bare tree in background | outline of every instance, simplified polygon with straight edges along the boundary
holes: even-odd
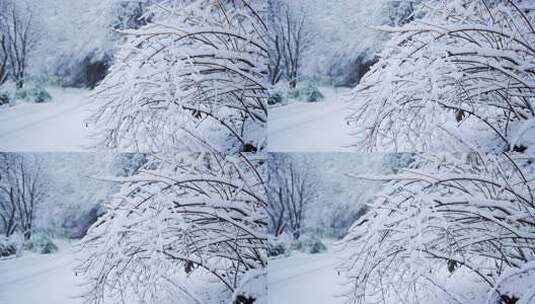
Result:
[[[23,87],[26,75],[26,71],[28,60],[28,54],[32,46],[35,44],[36,36],[33,30],[33,12],[28,3],[24,1],[18,1],[6,0],[1,4],[0,21],[0,27],[2,31],[0,35],[0,44],[2,51],[0,54],[0,84],[2,79],[2,73],[5,82],[7,74],[7,67],[9,66],[11,76],[19,89]]]
[[[270,232],[278,236],[288,229],[291,233],[294,239],[299,239],[302,233],[304,216],[307,205],[317,197],[317,182],[312,173],[310,165],[303,160],[283,155],[274,154],[269,158],[268,188],[269,204],[267,211],[270,222]]]
[[[9,75],[8,70],[8,60],[7,39],[7,35],[4,23],[0,21],[0,85],[6,82]],[[2,12],[6,11],[6,2],[0,2],[0,12]],[[0,13],[0,17],[3,14]]]
[[[25,239],[30,240],[32,233],[36,207],[42,199],[44,195],[44,190],[41,172],[41,165],[39,159],[34,157],[30,157],[14,154],[2,154],[0,157],[0,219],[3,225],[2,230],[7,237],[8,237],[18,230],[23,234]]]
[[[268,69],[270,76],[270,81],[272,85],[276,84],[284,77],[289,83],[290,88],[296,88],[300,74],[301,62],[304,53],[306,49],[310,44],[312,39],[312,33],[307,27],[306,13],[301,9],[291,5],[285,1],[269,1],[268,11],[269,10],[268,18],[270,23],[270,48],[269,46],[270,57]]]
[[[2,222],[2,231],[5,236],[9,237],[15,232],[18,225],[16,218],[17,209],[16,205],[16,201],[14,191],[9,182],[9,171],[8,156],[3,155],[2,164],[2,168],[0,174],[0,219]]]
[[[8,73],[8,56],[7,49],[6,36],[3,32],[1,28],[0,29],[0,85],[4,83],[7,79],[9,74]]]
[[[271,154],[268,163],[268,172],[269,188],[268,195],[269,207],[267,208],[267,212],[269,219],[269,231],[276,236],[281,235],[287,227],[286,219],[287,209],[281,196],[283,191],[277,191],[278,187],[280,184],[280,175],[277,169],[280,168],[284,168],[284,158],[276,155],[277,154]]]

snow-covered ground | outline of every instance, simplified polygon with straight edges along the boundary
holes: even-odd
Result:
[[[345,95],[349,93],[351,89],[343,88],[319,88],[326,98],[323,101],[314,103],[300,102],[296,102],[276,108],[271,108],[269,112],[268,129],[268,150],[274,152],[340,152],[351,151],[350,145],[353,144],[349,133],[350,131],[345,119],[348,114],[348,104],[343,100],[347,100]]]
[[[72,247],[66,243],[58,243],[60,249],[58,253],[46,255],[28,253],[21,257],[8,259],[4,260],[0,260],[0,303],[13,304],[75,304],[82,303],[82,299],[79,297],[83,291],[81,285],[83,282],[81,276],[75,276],[73,268],[77,262]]]
[[[0,108],[0,151],[22,151],[26,152],[41,151],[49,152],[64,151],[70,152],[87,150],[91,146],[90,127],[85,125],[84,120],[90,115],[94,105],[90,101],[88,90],[74,89],[65,89],[49,88],[53,101],[39,104],[26,102],[21,102],[11,107]]]
[[[312,304],[331,304],[344,303],[344,298],[340,296],[344,292],[343,279],[337,272],[336,267],[340,258],[336,253],[330,253],[316,254],[312,255],[300,254],[288,257],[270,260],[268,268],[268,303],[287,304],[301,303]]]

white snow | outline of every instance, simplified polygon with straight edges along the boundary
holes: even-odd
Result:
[[[336,253],[328,252],[329,253],[311,255],[301,254],[283,258],[273,259],[269,261],[268,270],[268,303],[287,304],[297,303],[316,304],[323,304],[327,303],[331,304],[344,303],[344,298],[340,296],[344,290],[343,285],[343,277],[338,274],[336,267],[340,258]]]
[[[350,134],[350,129],[345,119],[348,114],[348,105],[343,101],[347,100],[345,95],[349,93],[349,90],[344,88],[320,88],[320,91],[326,96],[323,101],[314,103],[302,102],[296,102],[276,108],[271,108],[269,112],[268,133],[268,150],[274,152],[346,152],[351,150],[350,146],[352,142]]]
[[[52,101],[38,104],[27,102],[21,102],[11,107],[0,108],[0,151],[32,152],[34,151],[47,152],[67,151],[72,152],[88,150],[92,143],[90,136],[91,131],[90,126],[86,126],[84,121],[91,113],[94,106],[90,100],[88,91],[79,89],[66,89],[50,88],[48,90],[52,97]]]
[[[73,268],[76,264],[75,256],[70,245],[59,242],[60,251],[58,253],[46,255],[36,254],[25,254],[24,256],[4,260],[0,260],[0,303],[33,304],[37,303],[42,304],[73,304],[82,303],[82,299],[79,297],[84,290],[81,288],[82,280],[81,276],[75,276]]]

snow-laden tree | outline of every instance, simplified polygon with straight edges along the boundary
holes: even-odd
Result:
[[[369,205],[369,212],[354,224],[341,244],[351,257],[341,266],[352,289],[348,293],[350,303],[519,303],[533,303],[535,295],[535,201],[533,160],[512,157],[508,155],[492,156],[473,154],[422,156],[412,167],[392,176],[370,176],[364,177],[388,182]]]
[[[80,250],[84,256],[84,262],[78,268],[89,279],[90,289],[86,296],[87,303],[123,303],[122,301],[140,303],[199,303],[207,296],[229,300],[233,293],[237,303],[263,303],[264,299],[251,299],[252,295],[266,295],[260,281],[265,280],[267,223],[264,212],[266,205],[264,185],[264,160],[247,155],[228,156],[208,153],[180,154],[151,156],[151,160],[133,176],[115,179],[123,184],[122,188],[106,206],[107,211],[90,229],[86,237],[82,241]],[[258,290],[251,290],[252,286],[258,286]]]
[[[380,59],[365,76],[354,91],[353,102],[354,111],[349,119],[354,128],[356,144],[360,150],[373,151],[427,151],[441,149],[449,151],[466,151],[474,149],[505,151],[523,151],[523,134],[534,128],[535,69],[535,12],[528,1],[511,0],[503,1],[471,0],[438,1],[427,0],[417,10],[416,15],[421,17],[401,27],[381,27],[380,29],[392,34],[392,38],[380,55]]]
[[[278,154],[272,153],[268,159],[268,192],[269,204],[267,209],[267,213],[269,220],[269,232],[275,236],[279,236],[285,232],[289,232],[296,241],[304,233],[304,225],[305,214],[308,208],[318,195],[318,180],[312,164],[306,158],[295,155]]]
[[[37,156],[8,153],[0,154],[0,224],[1,222],[0,230],[7,238],[18,231],[23,235],[25,240],[29,240],[35,227],[34,226],[38,205],[43,201],[46,193],[45,180],[43,179],[42,162]]]
[[[35,21],[35,9],[32,3],[26,0],[21,0],[17,1],[11,0],[3,0],[0,3],[0,53],[3,58],[0,58],[0,85],[6,80],[6,76],[9,75],[15,83],[17,88],[22,88],[27,77],[27,68],[29,55],[36,43],[38,38]]]
[[[264,128],[267,120],[266,99],[267,58],[266,27],[264,23],[264,1],[228,0],[197,0],[193,1],[167,1],[148,7],[148,24],[140,29],[122,31],[128,38],[117,55],[110,73],[96,89],[96,100],[99,106],[91,120],[97,126],[102,147],[107,149],[137,151],[174,151],[178,150],[252,152],[262,150],[265,144]]]
[[[311,29],[309,17],[306,12],[303,4],[297,4],[293,1],[281,0],[270,0],[268,3],[269,39],[269,63],[268,68],[269,72],[270,84],[275,85],[284,77],[288,82],[289,89],[295,89],[302,75],[301,71],[306,49],[310,47],[314,34]]]

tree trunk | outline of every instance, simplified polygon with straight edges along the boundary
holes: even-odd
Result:
[[[30,240],[31,236],[31,229],[26,229],[24,232],[24,240],[26,240],[26,241]]]

